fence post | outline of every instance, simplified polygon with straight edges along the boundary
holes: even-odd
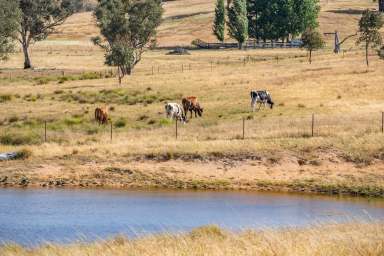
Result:
[[[182,72],[184,72],[184,65],[182,63]]]
[[[175,125],[175,129],[176,141],[178,138],[178,119],[176,119]]]
[[[382,120],[381,125],[381,132],[384,133],[384,112],[382,112],[382,118],[381,122]]]
[[[44,141],[47,142],[47,121],[44,121]]]
[[[160,72],[160,66],[158,66],[158,75]]]
[[[312,123],[311,136],[314,137],[314,128],[315,116],[316,115],[312,114]]]
[[[152,75],[154,75],[154,67],[152,65]]]
[[[243,131],[242,135],[242,138],[244,141],[245,137],[245,119],[243,116],[242,122],[243,126],[242,124],[242,133]]]
[[[191,64],[189,64],[189,70],[191,70]]]
[[[111,141],[112,143],[113,135],[113,124],[111,119]]]
[[[213,62],[211,60],[211,73],[213,70]]]

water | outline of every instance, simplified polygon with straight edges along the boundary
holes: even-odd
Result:
[[[122,234],[133,237],[150,233],[187,231],[199,226],[210,224],[214,224],[233,230],[248,228],[303,226],[322,223],[350,221],[357,219],[367,220],[372,219],[377,220],[384,219],[384,200],[356,198],[346,198],[269,193],[221,192],[142,191],[99,190],[20,189],[0,189],[0,242],[15,242],[30,246],[46,242],[68,243],[78,240],[86,240],[105,239],[118,234]]]

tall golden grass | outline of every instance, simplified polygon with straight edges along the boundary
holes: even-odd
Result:
[[[238,233],[229,232],[214,226],[209,226],[198,228],[187,234],[170,234],[150,236],[133,240],[120,236],[110,240],[91,243],[85,243],[81,242],[68,245],[47,244],[34,249],[30,249],[15,245],[7,245],[0,248],[0,254],[4,256],[11,256],[15,255],[22,256],[48,255],[52,256],[83,255],[130,255],[134,256],[153,255],[213,255],[252,255],[299,256],[309,255],[328,256],[379,256],[384,254],[384,227],[382,223],[356,224],[321,225],[310,228],[289,228],[278,230],[251,230]]]

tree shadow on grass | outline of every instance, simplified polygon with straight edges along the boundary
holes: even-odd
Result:
[[[340,14],[359,15],[363,15],[361,14],[365,11],[364,10],[358,9],[352,9],[348,8],[350,9],[344,9],[330,10],[326,11],[328,12]]]

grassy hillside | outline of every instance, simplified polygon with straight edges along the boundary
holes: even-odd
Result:
[[[228,188],[301,190],[383,196],[384,192],[383,136],[381,132],[381,113],[384,109],[383,73],[384,63],[371,51],[371,68],[366,69],[363,51],[350,41],[344,54],[333,55],[331,45],[315,54],[312,66],[307,63],[307,53],[299,49],[198,51],[191,51],[192,55],[178,56],[167,55],[165,50],[147,51],[131,77],[126,78],[120,88],[110,68],[103,65],[103,53],[88,41],[97,31],[88,12],[72,16],[49,40],[35,44],[31,51],[32,60],[37,69],[30,71],[20,70],[23,61],[20,53],[15,54],[10,61],[1,64],[0,82],[1,118],[0,152],[26,149],[31,155],[27,161],[0,162],[0,184],[42,185],[55,184],[94,186],[147,186],[207,188]],[[159,31],[160,45],[187,44],[196,37],[211,41],[210,29],[213,1],[167,1],[165,20]],[[351,1],[323,1],[320,23],[322,31],[338,30],[344,35],[354,33],[361,9],[377,6],[370,1]],[[194,119],[179,128],[179,140],[174,139],[174,124],[164,117],[164,102],[180,101],[181,96],[197,95],[205,109],[203,119]],[[273,110],[265,109],[255,113],[251,112],[249,94],[250,89],[269,89],[277,105]],[[100,127],[93,122],[93,112],[96,106],[108,105],[114,128],[114,140],[110,141],[109,127]],[[311,131],[311,116],[314,112],[315,116],[314,138],[310,137]],[[44,121],[48,128],[47,143],[44,143]],[[245,140],[242,140],[242,121],[245,117]],[[129,170],[136,175],[124,175],[118,170]]]

